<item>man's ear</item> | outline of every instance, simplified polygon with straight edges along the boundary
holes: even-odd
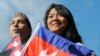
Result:
[[[32,32],[32,31],[30,28],[28,31],[30,36]]]

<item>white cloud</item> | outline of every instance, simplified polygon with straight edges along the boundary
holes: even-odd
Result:
[[[53,1],[49,0],[13,0],[12,2],[13,6],[17,8],[18,10],[16,11],[19,11],[24,12],[27,16],[28,14],[28,16],[32,22],[32,24],[36,23],[37,22],[42,22],[43,20],[43,16],[45,12],[45,11],[48,7],[49,6],[51,5],[49,4],[56,2],[56,0],[51,0]],[[11,2],[11,1],[10,0],[10,2]],[[33,26],[34,26],[34,25],[33,24]]]
[[[93,0],[86,0],[85,3],[87,7],[92,7],[93,5]]]

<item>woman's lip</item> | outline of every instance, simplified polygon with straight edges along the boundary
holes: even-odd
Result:
[[[55,26],[58,26],[62,24],[58,22],[57,22],[52,22],[51,24]]]

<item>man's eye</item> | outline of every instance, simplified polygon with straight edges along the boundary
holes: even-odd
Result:
[[[12,22],[11,21],[10,26],[15,24],[13,23],[15,22]]]
[[[13,22],[12,21],[10,25],[13,25],[15,23]]]
[[[24,23],[24,21],[19,21],[19,23]]]

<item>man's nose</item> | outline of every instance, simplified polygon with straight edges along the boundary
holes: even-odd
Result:
[[[14,27],[18,27],[18,23],[16,22],[14,25]]]

